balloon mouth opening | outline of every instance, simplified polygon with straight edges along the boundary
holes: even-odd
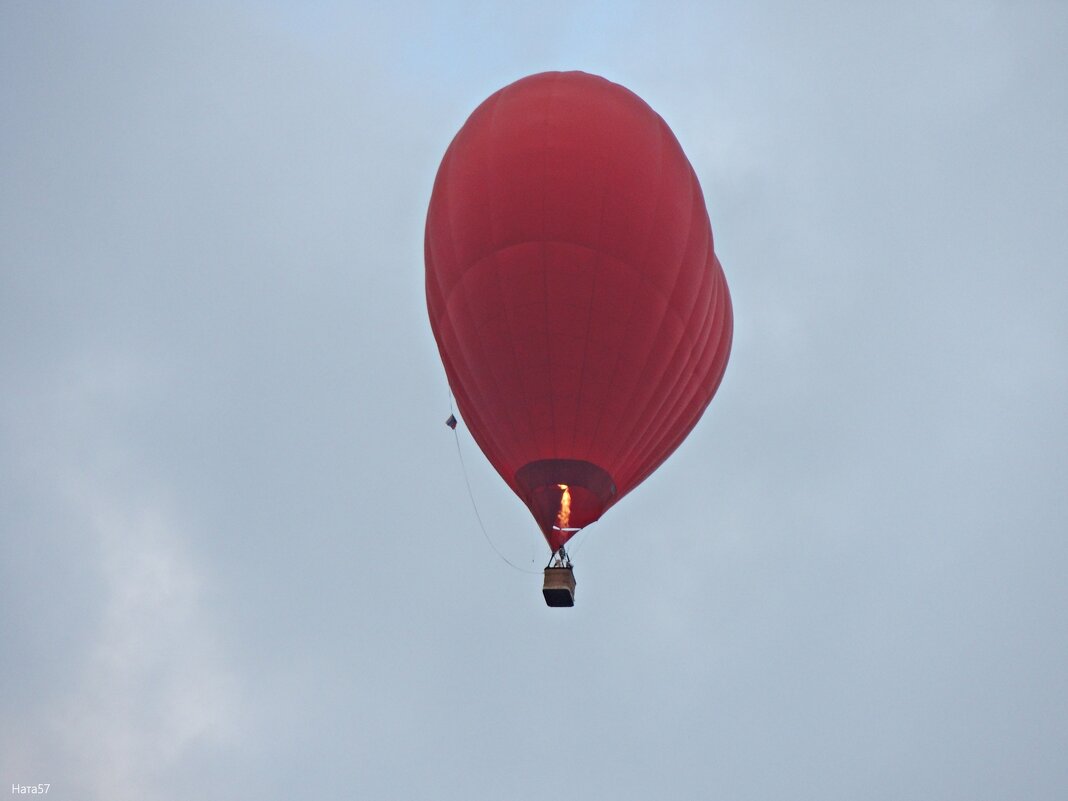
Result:
[[[516,472],[515,480],[521,498],[530,510],[553,552],[564,545],[578,530],[597,520],[614,500],[617,492],[611,476],[604,469],[586,461],[565,459],[547,459],[529,463]]]

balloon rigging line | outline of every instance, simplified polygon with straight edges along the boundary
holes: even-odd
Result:
[[[582,549],[589,538],[589,528],[588,527],[579,530],[574,539],[576,540],[574,551],[570,552],[572,557],[575,557]]]
[[[483,535],[495,553],[507,564],[518,571],[529,574],[540,575],[542,571],[534,571],[526,569],[515,564],[502,553],[493,542],[488,533],[477,507],[463,457],[459,441],[458,430],[452,429],[460,462],[463,476],[471,504]],[[450,411],[452,414],[452,397],[450,391]]]
[[[473,509],[481,530],[487,542],[498,556],[508,565],[521,572],[532,574],[540,574],[541,571],[530,571],[515,564],[502,553],[493,542],[486,529],[478,509],[475,501],[463,458],[459,440],[458,433],[454,431],[454,436],[461,465],[462,472]]]

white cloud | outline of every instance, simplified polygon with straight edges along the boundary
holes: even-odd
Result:
[[[21,430],[7,439],[19,464],[47,486],[47,502],[62,509],[60,525],[21,532],[24,539],[52,540],[54,559],[46,566],[26,561],[6,567],[14,574],[78,574],[90,580],[87,594],[53,583],[50,597],[39,599],[54,609],[55,632],[26,633],[44,640],[40,655],[47,661],[67,662],[61,683],[46,694],[16,700],[21,721],[0,735],[3,776],[19,783],[51,782],[61,797],[149,799],[167,797],[167,773],[183,763],[194,749],[224,750],[235,741],[240,719],[240,685],[205,599],[212,580],[190,547],[189,532],[166,492],[152,486],[150,477],[139,473],[136,444],[117,440],[118,422],[154,394],[154,370],[122,357],[77,360],[19,395]],[[28,620],[27,629],[45,624]],[[62,650],[73,641],[83,646]],[[12,551],[16,559],[28,552]],[[76,628],[81,637],[68,636]]]
[[[160,777],[182,759],[192,744],[224,746],[234,738],[238,712],[238,687],[202,599],[204,577],[183,547],[180,530],[160,504],[136,503],[97,496],[87,500],[86,511],[99,545],[99,566],[107,589],[95,647],[83,667],[81,681],[72,696],[62,701],[56,718],[63,730],[62,748],[83,766],[77,771],[96,797],[163,798]]]

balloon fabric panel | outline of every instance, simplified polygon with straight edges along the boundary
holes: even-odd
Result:
[[[671,454],[697,422],[719,385],[729,356],[732,322],[729,293],[713,248],[712,233],[698,180],[667,124],[630,90],[585,73],[545,73],[525,78],[495,93],[475,110],[448,148],[434,184],[426,231],[427,299],[432,328],[459,408],[475,440],[505,481],[527,504],[554,550],[571,535],[553,528],[568,503],[574,529],[596,520]]]

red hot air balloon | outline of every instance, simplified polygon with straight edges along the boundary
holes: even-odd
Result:
[[[732,308],[698,179],[668,125],[643,100],[622,86],[583,72],[549,72],[526,77],[494,93],[474,111],[450,144],[437,173],[428,212],[425,241],[426,289],[430,322],[457,404],[476,442],[505,481],[529,508],[555,554],[578,529],[595,521],[650,474],[678,447],[708,406],[724,374],[732,338]]]

